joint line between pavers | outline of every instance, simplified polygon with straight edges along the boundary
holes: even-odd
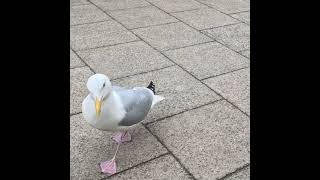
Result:
[[[111,17],[113,20],[117,22],[121,25],[126,29],[135,35],[142,41],[143,41],[155,50],[157,51],[167,58],[172,62],[178,66],[186,72],[197,80],[201,83],[203,84],[214,92],[219,96],[223,98],[228,102],[234,106],[234,107],[242,112],[249,117],[247,113],[243,112],[242,110],[227,99],[225,97],[218,93],[207,85],[197,78],[196,77],[181,66],[167,56],[163,53],[152,46],[147,42],[143,40],[140,36],[136,34],[132,31],[130,30],[126,27],[120,22],[115,19],[116,18]],[[194,29],[200,33],[206,36],[205,34],[189,25],[183,22],[179,19],[177,18],[175,18],[179,20],[183,23],[187,25],[193,29]],[[105,13],[110,16],[108,13],[89,0],[88,1],[97,7]],[[170,16],[172,16],[167,12],[162,10],[158,7],[148,1],[149,3],[157,8],[162,11],[166,13]],[[208,36],[211,40],[212,38]],[[241,55],[240,53],[237,52],[237,53]],[[244,58],[245,56],[242,55]]]
[[[165,56],[171,61],[181,68],[182,69],[187,73],[197,80],[202,84],[204,85],[215,93],[222,98],[224,98],[227,102],[231,104],[237,109],[243,113],[247,116],[249,117],[249,115],[245,112],[243,111],[237,106],[226,98],[216,91],[203,82],[199,79],[184,68],[180,65],[164,54],[164,56]]]
[[[143,74],[151,72],[160,70],[168,68],[173,66],[177,66],[174,64],[172,65],[166,66],[161,68],[155,69],[148,71],[138,73],[125,76],[121,77],[118,77],[110,80],[112,81],[121,79],[134,76],[137,75]]]
[[[188,109],[184,111],[164,117],[157,119],[151,122],[142,123],[142,124],[147,125],[162,121],[168,118],[170,118],[177,115],[185,113],[189,111],[195,110],[205,106],[217,103],[217,102],[225,100],[224,98],[220,98],[222,99],[215,100],[211,102],[207,103],[204,104],[193,108]]]
[[[215,40],[211,40],[213,41],[209,41],[195,44],[191,45],[183,46],[184,47],[173,48],[161,51],[161,52],[165,52],[173,50],[181,49],[189,47],[191,47],[204,44],[209,43],[215,42]]]
[[[147,42],[143,40],[140,36],[136,34],[125,26],[120,22],[115,19],[115,18],[111,16],[105,11],[95,4],[89,0],[87,1],[91,3],[98,8],[113,19],[113,20],[117,22],[121,25],[126,29],[135,35],[142,41],[143,41],[151,47],[166,57],[172,62],[178,66],[186,72],[197,80],[204,85],[210,89],[214,92],[219,96],[223,98],[228,102],[234,106],[236,108],[242,112],[249,117],[248,114],[243,111],[238,107],[231,102],[219,93],[214,90],[200,80],[188,71],[171,59],[163,53],[152,46]],[[146,1],[158,9],[164,12],[170,16],[179,20],[183,23],[190,27],[191,28],[206,36],[211,39],[213,39],[212,38],[198,30],[194,28],[186,23],[175,17],[171,15],[167,12],[154,5],[154,4],[148,1]],[[233,51],[239,54],[244,57],[243,55],[231,49]],[[227,45],[226,47],[228,48]]]
[[[240,21],[241,22],[231,23],[233,24],[228,24],[220,26],[208,28],[205,28],[198,31],[202,31],[214,29],[224,27],[234,25],[244,23]]]
[[[219,76],[224,75],[238,71],[248,68],[250,68],[250,66],[246,66],[248,67],[245,67],[237,69],[224,73],[223,73],[216,75],[208,77],[201,79],[200,78],[201,81],[206,80],[212,78],[218,77]]]
[[[86,48],[77,50],[78,52],[92,50],[103,48],[116,46],[119,45],[132,43],[137,42],[142,40],[139,39],[137,40],[136,40],[125,42],[118,43],[109,45],[97,46],[99,47]]]
[[[195,1],[204,5],[219,12],[222,13],[234,19],[237,19],[231,16],[231,14],[242,13],[240,12],[232,13],[228,14],[223,12],[218,9],[215,8],[211,6],[201,2],[197,0],[195,0]],[[244,12],[246,11],[241,11]]]
[[[250,166],[250,163],[246,164],[245,165],[241,167],[236,169],[235,171],[228,173],[224,176],[218,179],[219,180],[224,180],[224,179],[229,177],[232,176],[232,175],[242,171],[244,169]]]
[[[127,171],[132,169],[136,167],[138,167],[154,160],[167,155],[170,155],[170,153],[168,152],[165,153],[160,155],[156,157],[152,158],[148,160],[135,165],[128,168],[115,173],[115,174],[109,176],[101,179],[102,180],[102,179],[104,180],[114,176],[118,174],[120,174]]]
[[[76,115],[83,113],[80,111],[81,112],[71,113],[70,112],[70,117]]]
[[[177,18],[177,21],[171,22],[161,24],[157,24],[148,26],[137,27],[135,28],[131,28],[129,29],[128,27],[128,30],[133,30],[146,28],[159,26],[164,25],[172,24],[180,22]]]
[[[250,10],[246,10],[248,11],[242,11],[233,13],[229,13],[228,15],[232,15],[241,13],[250,12]]]
[[[87,67],[86,65],[80,65],[82,66],[78,66],[70,67],[70,69],[74,69],[78,68]]]
[[[161,143],[164,148],[166,148],[170,155],[172,155],[174,158],[180,165],[189,176],[193,178],[192,179],[196,180],[196,179],[192,173],[184,166],[180,160],[180,159],[177,158],[172,152],[164,143],[164,142],[161,141],[159,137],[152,133],[152,132],[147,126],[143,124],[143,125],[149,132],[151,134],[156,138],[159,143]]]
[[[120,9],[108,10],[105,11],[111,12],[120,11],[129,10],[142,8],[151,6],[149,7],[153,6],[149,3],[150,4],[136,7],[124,8]],[[98,3],[97,6],[99,6],[100,7]]]
[[[86,25],[91,24],[104,22],[111,21],[111,19],[107,19],[105,20],[104,20],[92,22],[83,23],[70,25],[70,27],[74,27],[82,25]]]
[[[78,52],[74,51],[70,46],[70,48],[82,62],[87,66],[88,66],[89,69],[94,73],[96,73],[93,68],[89,66],[89,64],[84,61],[77,53]]]
[[[247,58],[248,60],[249,58],[239,52],[244,50],[237,51],[233,49],[227,45],[219,41],[219,39],[215,39],[216,42],[229,49],[235,52],[243,57]]]

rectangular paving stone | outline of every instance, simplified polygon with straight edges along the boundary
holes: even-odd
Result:
[[[204,8],[200,9],[189,11],[182,12],[172,13],[172,15],[191,26],[199,30],[205,29],[222,26],[239,22],[239,21],[214,9],[208,8]]]
[[[123,9],[132,8],[148,6],[150,5],[147,1],[143,0],[91,0],[92,2],[101,8],[106,11],[109,11]]]
[[[250,26],[247,26],[249,25],[243,23],[239,23],[239,24],[225,26],[223,27],[214,28],[209,30],[204,30],[203,32],[220,42],[226,45],[232,49],[236,51],[247,50],[245,49],[250,49]]]
[[[167,12],[173,12],[190,10],[195,9],[201,8],[206,6],[194,0],[147,0],[151,3],[163,10]]]
[[[77,51],[78,50],[82,50],[91,48],[95,48],[103,46],[110,45],[127,42],[137,40],[138,38],[132,33],[128,31],[122,26],[118,23],[114,21],[105,21],[107,22],[102,22],[82,25],[74,26],[73,25],[70,29],[70,37],[71,35],[70,41],[72,48]]]
[[[247,68],[241,70],[215,77],[202,81],[231,102],[238,106],[239,108],[245,112],[250,115],[250,70],[251,69]]]
[[[96,22],[109,20],[112,19],[103,12],[93,5],[92,4],[88,4],[86,5],[76,6],[72,6],[70,12],[70,25],[74,25],[81,24]]]
[[[197,179],[218,179],[246,164],[250,162],[250,121],[248,117],[225,100],[223,100],[213,104],[207,105],[169,118],[158,122],[153,123],[148,125],[149,128],[180,161],[195,177]]]
[[[90,4],[90,2],[86,0],[70,0],[70,2],[71,6],[75,6],[79,5]]]
[[[170,155],[166,155],[139,166],[135,167],[134,168],[116,175],[109,178],[107,179],[116,180],[164,180],[162,179],[179,180],[192,179],[183,169],[175,159]]]
[[[138,41],[114,46],[95,49],[84,51],[79,51],[78,53],[90,67],[94,69],[98,73],[102,73],[107,75],[111,79],[113,79],[126,76],[140,73],[169,66],[174,64],[170,61],[164,56],[142,41]]]
[[[220,99],[220,96],[216,95],[215,93],[200,82],[184,71],[179,67],[173,66],[168,68],[167,68],[143,74],[133,76],[121,79],[114,80],[112,83],[115,85],[118,85],[126,87],[134,87],[139,86],[146,87],[150,81],[153,81],[155,85],[156,94],[159,94],[165,97],[166,99],[162,101],[154,107],[148,115],[144,122],[151,122],[157,119],[162,118],[179,113]]]
[[[225,180],[250,180],[250,166],[247,167],[236,173],[231,175],[231,176],[225,178]]]
[[[84,119],[82,114],[70,116],[70,173],[71,179],[77,180],[100,179],[109,176],[101,173],[99,165],[102,162],[111,159],[115,152],[117,144],[111,139],[113,133],[105,131],[98,130],[90,126]],[[120,145],[116,160],[118,172],[124,170],[141,163],[157,157],[168,152],[141,124],[132,131],[132,142],[125,143]]]
[[[219,43],[215,42],[208,43],[177,49],[163,52],[171,59],[180,65],[189,72],[197,77],[197,78],[202,79],[209,77],[214,76],[232,71],[238,69],[249,66],[249,60]]]
[[[179,23],[175,23],[169,24],[156,26],[136,29],[132,30],[135,33],[152,46],[161,51],[177,48],[186,46],[205,42],[212,41],[213,40],[206,36],[186,25],[181,22],[177,22]]]
[[[250,12],[240,12],[242,13],[232,14],[231,16],[250,25]]]
[[[250,50],[243,50],[245,51],[241,51],[240,53],[250,59]]]
[[[76,67],[83,66],[85,65],[74,52],[70,49],[70,68]]]
[[[250,3],[244,0],[199,0],[199,2],[201,2],[211,7],[228,14],[233,13],[235,13],[243,11],[248,11],[250,8]]]
[[[162,11],[152,6],[146,6],[148,7],[143,7],[114,11],[110,12],[110,15],[114,17],[114,18],[125,26],[129,29],[143,27],[155,25],[168,23],[173,22],[177,22],[178,20]]]
[[[83,99],[87,96],[88,92],[88,91],[86,87],[87,79],[94,73],[87,67],[82,67],[80,68],[70,69],[70,112],[71,114],[80,112],[82,111],[81,108]]]

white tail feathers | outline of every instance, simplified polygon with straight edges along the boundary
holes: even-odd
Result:
[[[159,95],[155,95],[154,94],[152,103],[151,108],[156,104],[165,99],[165,98]]]

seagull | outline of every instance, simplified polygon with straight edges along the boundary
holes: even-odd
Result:
[[[113,86],[107,76],[103,74],[93,74],[88,80],[86,85],[90,93],[87,96],[82,103],[82,113],[86,121],[94,128],[104,131],[116,132],[112,138],[117,144],[118,144],[114,155],[112,159],[100,164],[101,171],[104,173],[112,174],[116,173],[116,163],[115,159],[120,145],[122,143],[131,141],[131,136],[128,131],[144,120],[147,115],[154,106],[156,104],[163,100],[165,98],[155,94],[155,84],[151,81],[147,87],[136,87],[132,89],[117,86]]]

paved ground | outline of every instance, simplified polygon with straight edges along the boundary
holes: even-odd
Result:
[[[71,20],[70,24],[71,42],[70,52],[71,56],[70,72],[71,76],[71,115],[70,119],[71,159],[71,179],[209,179],[249,179],[250,173],[250,127],[249,123],[250,111],[250,37],[250,0],[89,0],[71,0]],[[87,78],[94,73],[103,73],[109,76],[114,84],[130,87],[137,86],[146,86],[151,80],[155,82],[158,93],[166,97],[148,116],[146,120],[133,133],[133,142],[121,146],[118,155],[118,165],[119,173],[109,177],[101,173],[98,164],[110,158],[117,145],[110,140],[111,133],[99,131],[90,127],[84,120],[81,113],[81,102],[88,92],[85,86]]]

